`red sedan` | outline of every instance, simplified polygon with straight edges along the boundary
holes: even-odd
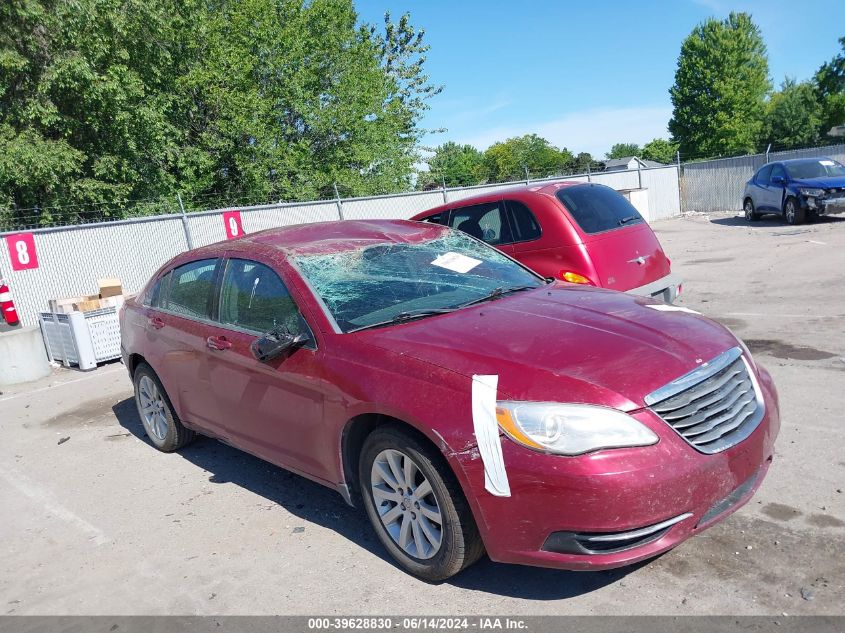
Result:
[[[150,442],[163,452],[180,449],[198,433],[212,436],[339,491],[348,504],[363,505],[381,542],[403,569],[429,580],[446,579],[487,553],[495,561],[587,570],[621,566],[662,553],[736,510],[750,498],[767,472],[779,426],[777,395],[769,375],[726,328],[687,309],[616,292],[546,280],[477,239],[443,226],[407,221],[345,221],[275,229],[183,253],[164,265],[121,313],[124,359],[135,385],[138,410]]]

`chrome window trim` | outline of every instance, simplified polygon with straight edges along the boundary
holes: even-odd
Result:
[[[645,396],[644,400],[646,405],[650,406],[676,395],[692,386],[701,382],[725,368],[742,355],[742,349],[737,346],[722,353],[709,361]],[[756,381],[752,380],[757,390],[759,397],[759,389],[756,385]]]

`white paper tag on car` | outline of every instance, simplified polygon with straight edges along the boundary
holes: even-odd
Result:
[[[482,263],[482,261],[454,252],[448,252],[434,259],[430,264],[460,273],[466,273]]]
[[[701,313],[686,307],[678,306],[667,304],[649,304],[645,306],[658,311],[667,312],[684,312],[694,314],[699,314]]]
[[[835,165],[834,161],[830,160],[820,160],[819,163],[824,166],[833,166]]]

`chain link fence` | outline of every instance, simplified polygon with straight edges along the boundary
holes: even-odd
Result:
[[[12,245],[22,234],[15,231],[0,232],[0,238],[7,243],[0,246],[0,276],[8,281],[23,325],[36,325],[38,312],[46,311],[49,299],[96,294],[98,278],[120,278],[127,293],[137,292],[157,268],[172,257],[186,250],[221,241],[229,236],[222,216],[233,207],[180,214],[176,201],[168,214],[104,222],[30,229],[35,251],[27,256],[28,261],[37,261],[37,267],[19,270],[20,260],[13,266],[12,257],[21,257]],[[393,219],[408,218],[430,208],[483,193],[504,190],[527,181],[460,188],[448,188],[391,195],[237,207],[243,232],[250,233],[270,228],[309,222],[334,221],[340,219]],[[554,180],[597,182],[621,190],[646,189],[649,202],[648,221],[680,214],[677,166],[660,168],[582,174],[529,181],[537,185]]]
[[[827,146],[759,154],[682,164],[681,193],[683,211],[715,212],[724,211],[741,211],[743,206],[743,194],[746,182],[760,167],[769,162],[799,158],[827,157],[845,163],[845,144]]]

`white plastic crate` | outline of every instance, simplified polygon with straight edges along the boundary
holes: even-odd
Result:
[[[87,312],[72,312],[67,314],[46,312],[39,314],[39,321],[49,358],[53,361],[61,362],[66,366],[76,365],[82,370],[94,369],[98,363],[121,357],[121,339],[117,308],[110,307]]]

